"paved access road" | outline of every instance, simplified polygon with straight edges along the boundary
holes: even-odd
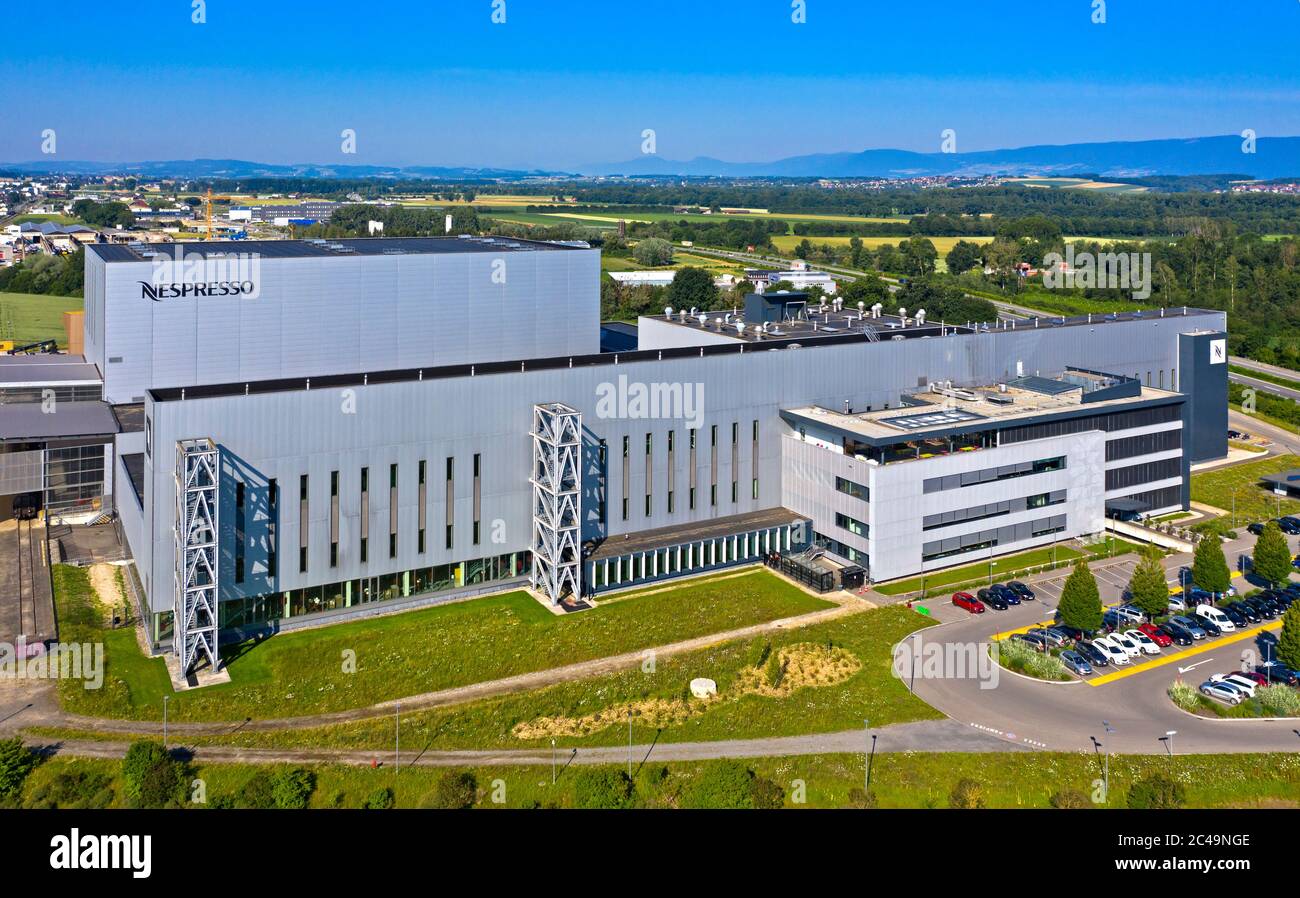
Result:
[[[909,659],[900,666],[918,696],[950,717],[1030,747],[1054,750],[1092,750],[1094,736],[1115,753],[1157,753],[1169,750],[1163,736],[1172,729],[1174,753],[1300,751],[1300,728],[1295,721],[1220,720],[1196,717],[1180,710],[1167,698],[1166,689],[1180,677],[1195,687],[1210,675],[1240,668],[1243,651],[1261,656],[1257,633],[1266,628],[1276,630],[1279,622],[1251,627],[1251,635],[1228,634],[1186,647],[1169,647],[1159,656],[1142,656],[1129,667],[1105,668],[1091,678],[1100,681],[1095,686],[1079,680],[1059,684],[1037,681],[999,669],[995,687],[982,689],[980,676],[925,676],[925,668],[919,665],[914,680]],[[925,658],[929,652],[943,651],[948,658],[971,657],[971,645],[983,646],[995,635],[1031,627],[1052,618],[1067,571],[1031,582],[1039,600],[998,612],[971,615],[940,598],[926,603],[943,626],[920,631],[905,642],[906,658]],[[1104,605],[1117,602],[1137,559],[1093,564]],[[1224,545],[1230,562],[1253,547],[1253,538],[1246,537]],[[1179,565],[1190,564],[1190,556],[1172,556],[1164,560],[1171,582],[1176,582]],[[1102,721],[1107,721],[1115,732],[1107,735]],[[1236,577],[1238,589],[1249,584]]]

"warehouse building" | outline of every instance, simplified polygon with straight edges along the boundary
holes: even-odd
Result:
[[[581,245],[465,237],[215,243],[186,248],[199,259],[158,259],[147,247],[96,246],[87,254],[86,359],[102,373],[104,402],[140,409],[141,426],[116,436],[114,498],[156,644],[174,646],[187,666],[218,643],[267,627],[284,629],[527,584],[550,602],[812,549],[877,581],[1100,531],[1108,514],[1186,507],[1188,463],[1226,453],[1226,365],[1212,360],[1226,324],[1222,313],[1192,309],[1097,318],[1028,320],[1004,325],[927,320],[922,311],[894,316],[815,305],[793,293],[752,297],[743,310],[674,312],[640,319],[635,350],[601,352],[598,251]]]

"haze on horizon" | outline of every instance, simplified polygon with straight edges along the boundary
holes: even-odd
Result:
[[[3,83],[24,87],[0,119],[0,161],[41,159],[41,133],[54,129],[59,159],[113,162],[231,157],[270,163],[425,165],[565,169],[638,157],[644,129],[655,131],[658,154],[675,160],[706,156],[732,161],[768,161],[794,155],[885,148],[936,152],[943,129],[955,129],[960,152],[1030,145],[1234,134],[1250,127],[1262,136],[1300,135],[1300,77],[1293,49],[1300,26],[1300,4],[1244,4],[1227,12],[1211,0],[1109,3],[1105,24],[1093,24],[1090,0],[1047,3],[1009,0],[995,17],[979,4],[946,0],[925,7],[807,0],[806,24],[794,24],[790,0],[602,4],[597,14],[575,0],[504,0],[506,22],[494,25],[492,0],[442,4],[398,3],[365,9],[335,0],[300,7],[235,0],[208,0],[205,24],[193,24],[188,1],[80,6],[73,22],[47,3],[27,9],[0,65]],[[357,153],[341,153],[341,130],[355,129]]]

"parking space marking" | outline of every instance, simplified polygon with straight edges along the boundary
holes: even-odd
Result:
[[[1085,681],[1091,686],[1100,686],[1148,670],[1176,662],[1224,646],[1233,644],[1256,636],[1263,631],[1280,629],[1283,621],[1279,620],[1255,628],[1238,632],[1212,640],[1208,638],[1193,646],[1171,654],[1159,657],[1096,677]]]
[[[1018,742],[1038,748],[1048,748],[1047,744],[1027,737],[1019,737],[1014,733],[1006,732],[980,724],[970,722],[969,725],[974,728],[990,733],[1014,742]]]

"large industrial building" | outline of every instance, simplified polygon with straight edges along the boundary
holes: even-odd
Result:
[[[796,293],[753,296],[743,310],[671,310],[639,320],[634,351],[601,352],[598,251],[584,245],[463,237],[212,243],[184,247],[190,278],[146,247],[97,245],[87,251],[85,362],[99,373],[102,403],[126,423],[112,441],[104,487],[135,560],[136,582],[156,645],[175,648],[185,666],[214,651],[218,640],[528,584],[545,600],[555,601],[815,548],[834,563],[876,582],[1102,531],[1108,516],[1186,508],[1189,463],[1226,453],[1227,375],[1223,312],[1183,309],[1084,318],[958,323],[810,303]]]

